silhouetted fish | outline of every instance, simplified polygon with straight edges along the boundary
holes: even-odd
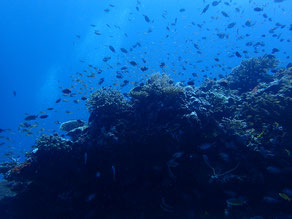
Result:
[[[237,50],[235,54],[235,55],[240,58],[242,57],[242,56]]]
[[[134,61],[130,61],[129,63],[133,66],[136,66],[138,64]]]
[[[72,91],[68,88],[66,88],[61,91],[65,94],[70,94]]]
[[[144,66],[140,68],[142,71],[147,71],[148,69],[148,68]]]
[[[145,21],[149,23],[150,21],[149,17],[147,15],[143,15],[145,20]]]
[[[263,11],[263,8],[256,7],[255,9],[254,7],[254,11],[258,12]]]
[[[273,48],[272,51],[272,53],[275,53],[281,51],[279,49],[275,48]]]
[[[114,47],[110,45],[109,48],[111,51],[115,53],[115,51]]]
[[[48,115],[41,115],[39,118],[43,119],[48,118]]]
[[[25,119],[23,120],[29,121],[34,120],[39,116],[37,115],[32,115],[25,117]]]
[[[225,11],[221,11],[221,14],[225,17],[229,17],[229,16]]]
[[[237,23],[233,22],[231,23],[227,26],[229,29],[234,27],[236,24]]]
[[[103,58],[103,62],[106,62],[110,60],[111,58],[112,57],[108,56]]]
[[[106,79],[102,78],[101,78],[98,83],[100,86],[104,81]]]
[[[161,69],[162,68],[166,66],[164,62],[163,61],[160,65]]]
[[[222,1],[213,1],[212,4],[212,6],[216,6]]]
[[[209,4],[206,6],[205,7],[202,11],[201,14],[202,14],[206,13],[209,8]]]
[[[124,48],[119,49],[124,53],[128,53],[128,51]]]

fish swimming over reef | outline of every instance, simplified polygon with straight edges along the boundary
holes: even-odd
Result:
[[[73,91],[70,90],[72,89],[66,88],[61,91],[65,94],[69,94]]]
[[[26,119],[23,120],[27,121],[31,121],[34,120],[38,118],[38,115],[30,115],[24,118]]]

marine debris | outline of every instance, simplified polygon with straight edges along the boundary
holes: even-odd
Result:
[[[227,76],[216,81],[207,79],[199,88],[174,82],[166,74],[154,74],[148,80],[132,89],[126,96],[117,90],[108,88],[97,89],[87,101],[90,116],[87,127],[85,121],[75,120],[61,124],[61,129],[69,133],[86,126],[70,140],[54,135],[39,138],[23,163],[15,162],[1,164],[0,169],[12,194],[0,200],[1,215],[5,218],[43,218],[44,214],[48,218],[218,218],[282,218],[292,214],[291,202],[292,144],[292,119],[291,115],[292,103],[292,68],[277,68],[278,61],[272,54],[264,56],[244,61]],[[146,22],[150,22],[150,18],[145,17]],[[207,5],[202,14],[208,11]]]

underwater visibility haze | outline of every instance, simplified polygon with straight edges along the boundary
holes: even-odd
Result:
[[[150,218],[193,219],[202,218],[285,219],[292,218],[292,72],[291,47],[292,33],[292,0],[129,0],[19,1],[2,0],[0,10],[1,15],[0,54],[0,79],[1,101],[0,128],[0,218]]]

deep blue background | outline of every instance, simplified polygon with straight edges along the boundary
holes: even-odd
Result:
[[[277,48],[281,51],[275,55],[281,60],[281,66],[286,66],[291,59],[286,57],[291,54],[291,44],[287,40],[292,40],[290,28],[292,17],[292,2],[288,0],[281,3],[276,3],[266,0],[248,1],[244,0],[232,1],[223,1],[216,7],[211,6],[212,1],[176,0],[141,0],[139,7],[140,11],[136,11],[137,2],[133,0],[110,1],[106,0],[65,0],[61,1],[51,0],[36,0],[32,1],[14,0],[2,0],[0,10],[1,17],[0,22],[1,27],[0,36],[0,89],[1,93],[0,128],[9,128],[13,130],[0,134],[12,138],[11,142],[0,138],[6,145],[1,146],[1,160],[6,158],[5,152],[13,151],[17,154],[25,152],[31,146],[38,135],[37,130],[42,127],[51,132],[57,130],[56,120],[63,122],[69,119],[87,119],[88,115],[83,101],[79,104],[69,103],[54,103],[62,95],[60,86],[69,87],[73,84],[71,75],[88,69],[88,64],[93,64],[104,71],[95,79],[84,77],[89,88],[83,95],[89,95],[90,91],[98,88],[97,83],[102,76],[106,78],[104,86],[109,86],[118,81],[115,77],[117,69],[125,65],[129,65],[128,61],[135,60],[140,66],[142,57],[147,60],[146,66],[150,69],[147,73],[161,71],[159,64],[164,61],[167,66],[165,71],[177,80],[187,80],[192,77],[191,72],[200,75],[197,85],[205,74],[212,78],[220,74],[225,75],[243,59],[234,56],[235,51],[239,51],[243,55],[242,50],[248,50],[248,57],[258,56],[271,52],[272,48]],[[39,114],[49,107],[54,107],[57,112],[49,112],[49,119],[39,121],[40,127],[35,129],[35,135],[28,137],[17,131],[18,124],[23,122],[26,113]],[[124,79],[139,82],[146,76],[138,68],[130,66],[130,72],[124,75]],[[123,55],[118,48],[122,47],[128,49],[137,42],[141,42],[142,47]],[[244,44],[251,42],[265,42],[265,47],[259,47],[259,53],[254,53],[253,47],[248,47]],[[287,26],[275,30],[276,38],[268,31],[279,23]],[[220,39],[216,36],[218,32],[228,34],[230,38]],[[107,64],[102,61],[103,57],[111,55],[112,59]],[[244,25],[248,19],[256,25],[248,28]],[[236,26],[231,29],[225,28],[228,24],[236,21]],[[202,54],[198,54],[192,43],[198,44]],[[209,3],[210,7],[206,14],[201,14],[202,10]],[[254,12],[254,7],[262,7],[264,12]],[[143,15],[147,15],[151,19],[150,23],[145,22]],[[115,54],[108,49],[109,44],[117,50]],[[222,16],[221,11],[228,12],[229,18]],[[94,34],[95,29],[101,32],[100,37]],[[72,110],[74,114],[67,114],[64,110]],[[185,62],[191,63],[195,65],[192,69]],[[266,12],[271,21],[262,16]],[[110,13],[104,12],[104,8],[110,8]],[[239,39],[249,33],[251,37]],[[225,70],[214,65],[222,64]],[[179,12],[180,8],[185,8],[186,12]],[[177,17],[176,26],[171,25]],[[14,89],[17,93],[16,97],[12,96]],[[166,26],[170,27],[171,31],[166,31]],[[219,58],[219,62],[214,60],[214,56]],[[231,6],[227,6],[224,2],[229,2]],[[116,66],[117,62],[121,62],[121,66]],[[147,33],[150,27],[153,32]],[[236,12],[236,8],[240,8],[240,12]],[[182,70],[182,66],[186,66],[186,70]],[[111,3],[116,7],[109,7]],[[162,18],[162,13],[167,18]],[[196,25],[202,25],[202,29]],[[91,24],[97,25],[92,28]],[[168,38],[164,37],[169,34]]]

